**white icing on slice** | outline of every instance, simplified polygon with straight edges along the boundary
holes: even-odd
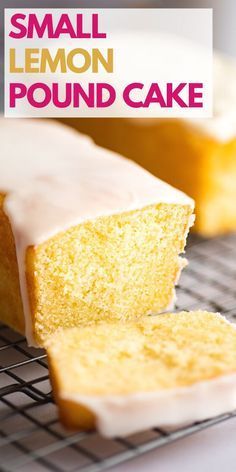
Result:
[[[208,381],[196,383],[191,386],[160,391],[161,392],[138,393],[122,396],[108,395],[110,396],[86,396],[74,394],[67,394],[63,393],[60,395],[61,399],[70,400],[76,403],[83,405],[92,411],[96,417],[96,426],[98,430],[102,435],[107,437],[124,436],[154,427],[174,427],[194,422],[204,420],[236,409],[236,374],[222,376]]]
[[[136,392],[124,395],[83,395],[75,393],[68,393],[62,390],[59,393],[59,397],[63,400],[68,400],[82,405],[88,408],[95,416],[96,426],[99,432],[106,437],[125,436],[155,427],[175,427],[191,423],[208,419],[221,414],[233,411],[236,407],[236,372],[224,374],[208,380],[199,381],[188,386],[165,389],[157,391],[145,392]],[[215,316],[227,323],[231,328],[236,329],[236,324],[231,322],[224,316],[215,312]]]

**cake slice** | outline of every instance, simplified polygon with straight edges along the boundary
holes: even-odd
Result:
[[[137,322],[132,321],[111,323],[102,321],[99,325],[62,330],[55,334],[48,342],[47,352],[49,361],[50,375],[61,420],[66,427],[73,428],[91,429],[96,427],[101,434],[110,437],[119,435],[123,436],[152,427],[165,426],[174,426],[204,419],[233,410],[236,406],[236,329],[219,314],[198,311],[144,317]]]
[[[236,86],[236,62],[215,53],[213,78],[214,84],[214,95],[213,99],[214,113],[213,118],[207,119],[96,119],[73,119],[65,120],[70,125],[92,136],[96,143],[117,152],[135,161],[160,178],[187,193],[196,201],[196,222],[193,229],[204,236],[210,237],[236,230]],[[163,37],[163,49],[166,42]]]
[[[174,285],[185,261],[178,256],[183,252],[189,227],[192,223],[193,201],[185,195],[160,181],[134,163],[98,147],[88,138],[56,122],[31,120],[11,120],[1,119],[0,124],[1,153],[0,158],[0,320],[22,333],[26,333],[29,344],[43,346],[47,337],[57,329],[86,324],[104,319],[108,320],[137,318],[143,314],[162,312],[172,303],[174,296]]]

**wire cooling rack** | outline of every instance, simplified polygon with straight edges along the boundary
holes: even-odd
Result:
[[[56,407],[51,395],[51,389],[48,377],[47,362],[44,352],[28,347],[24,338],[2,325],[0,330],[0,471],[36,472],[57,471],[99,472],[156,448],[235,416],[235,411],[218,417],[169,432],[157,428],[122,439],[108,440],[101,437],[95,432],[69,433],[63,429],[58,420]],[[213,240],[206,240],[191,236],[187,252],[187,256],[190,262],[189,267],[183,272],[178,290],[178,309],[193,309],[202,308],[223,313],[232,321],[236,321],[236,234]]]

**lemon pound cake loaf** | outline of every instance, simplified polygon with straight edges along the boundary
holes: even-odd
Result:
[[[185,261],[178,256],[184,249],[186,237],[192,217],[193,203],[191,199],[155,178],[135,164],[112,153],[95,146],[91,140],[56,122],[31,120],[4,120],[0,121],[0,140],[1,144],[0,169],[0,319],[22,333],[26,332],[29,343],[35,345],[44,345],[45,339],[59,327],[69,327],[105,319],[121,319],[138,317],[142,314],[161,312],[169,306],[174,296],[174,284]]]
[[[236,230],[236,86],[236,64],[232,60],[216,55],[214,62],[214,95],[213,99],[214,111],[213,118],[207,119],[80,119],[67,120],[69,124],[92,136],[98,144],[122,154],[136,161],[155,175],[185,192],[195,199],[196,207],[196,222],[194,226],[194,230],[205,236],[211,237],[220,234]]]
[[[51,379],[62,422],[66,427],[89,429],[96,427],[104,436],[126,435],[156,426],[172,426],[205,419],[236,408],[236,328],[218,314],[198,311],[194,312],[143,317],[136,324],[132,321],[111,323],[102,322],[96,326],[81,327],[58,332],[49,341],[47,350],[49,361]]]

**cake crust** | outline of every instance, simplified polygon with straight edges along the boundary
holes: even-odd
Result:
[[[7,324],[12,328],[24,335],[25,329],[24,315],[19,282],[19,273],[16,255],[16,251],[14,239],[10,223],[8,218],[4,212],[3,206],[5,195],[0,193],[0,313],[1,321]]]

